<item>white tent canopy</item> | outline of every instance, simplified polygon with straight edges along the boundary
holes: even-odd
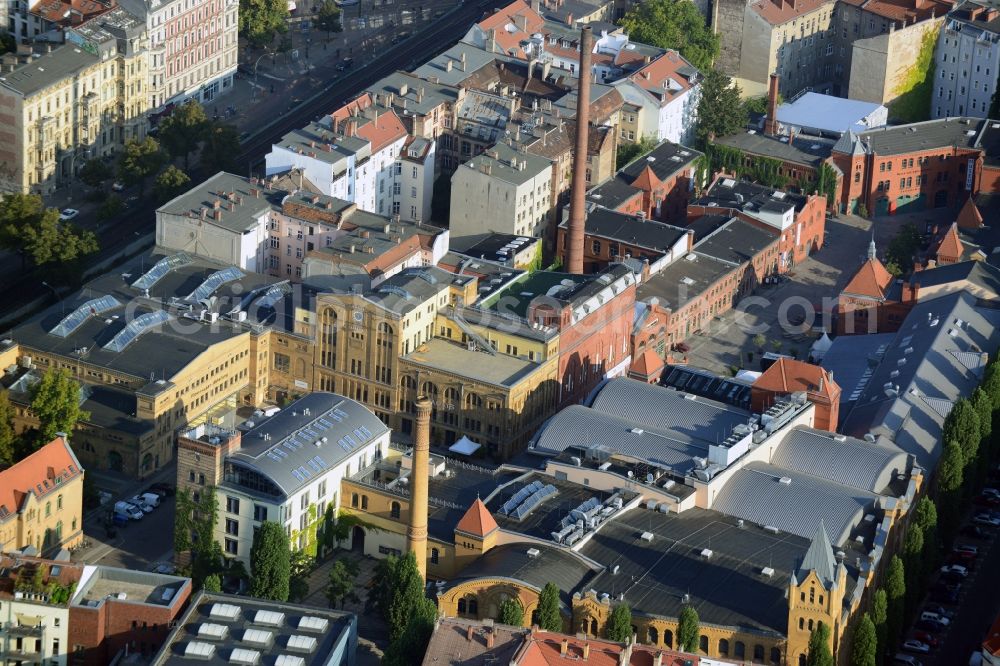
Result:
[[[463,455],[471,455],[480,449],[481,445],[471,440],[466,436],[463,435],[457,442],[449,447],[449,451]]]

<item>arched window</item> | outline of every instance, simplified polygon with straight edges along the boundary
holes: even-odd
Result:
[[[413,377],[409,376],[403,376],[401,379],[401,385],[403,389],[407,389],[411,390],[416,388],[416,381]]]
[[[720,639],[718,645],[718,651],[720,656],[728,656],[730,647],[728,639]]]
[[[765,657],[765,650],[763,645],[755,644],[753,650],[753,660],[759,662],[763,662]]]
[[[647,630],[647,642],[654,645],[658,644],[658,631],[654,626],[649,626]]]
[[[63,525],[62,521],[58,521],[55,527],[55,538],[56,542],[61,542],[62,536]]]
[[[359,496],[356,492],[352,494],[351,504],[353,508],[358,508],[359,506]]]
[[[457,402],[460,396],[458,390],[453,387],[448,387],[445,392],[445,397],[447,401],[453,402]]]
[[[798,662],[798,666],[807,666],[807,658],[805,653],[803,653],[799,655]]]
[[[51,514],[51,502],[47,502],[46,505],[45,509],[45,513],[46,517],[50,516]]]
[[[815,587],[811,587],[809,591],[809,602],[814,604],[815,600]]]
[[[469,392],[465,398],[465,405],[467,409],[477,409],[482,407],[482,399],[479,395],[475,393]]]
[[[362,510],[367,510],[368,508],[368,500],[367,496],[362,496],[361,499],[361,506]]]
[[[707,654],[709,649],[709,643],[707,635],[700,635],[699,640],[699,651],[702,653]]]
[[[468,610],[469,614],[474,615],[478,615],[478,602],[476,598],[470,598],[468,601]]]
[[[770,651],[770,660],[772,664],[781,664],[781,650],[777,647],[772,647]]]
[[[590,624],[590,634],[596,636],[598,633],[598,624],[596,619],[591,619]]]
[[[663,633],[663,643],[665,647],[669,648],[673,648],[673,638],[672,631],[665,629]]]
[[[741,641],[735,641],[734,646],[734,657],[741,659],[745,658],[745,644]]]
[[[465,614],[467,611],[467,606],[466,599],[460,598],[457,604],[457,612],[460,614]]]
[[[432,564],[439,564],[439,550],[436,548],[431,548],[431,555],[430,559]]]
[[[803,631],[805,626],[805,622],[804,618],[800,617],[799,620],[799,629]]]
[[[824,603],[824,597],[821,593],[818,598],[818,603],[821,605],[825,604]]]
[[[390,513],[391,517],[397,519],[400,517],[400,503],[394,500],[391,504]]]
[[[428,381],[423,383],[422,387],[422,391],[423,395],[429,398],[434,399],[438,396],[438,387],[433,383]]]
[[[810,632],[813,631],[814,625],[813,621],[811,618],[808,622],[808,629]]]

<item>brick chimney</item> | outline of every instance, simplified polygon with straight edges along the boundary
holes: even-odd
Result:
[[[411,491],[410,512],[410,521],[407,532],[407,550],[414,553],[416,561],[422,580],[426,580],[427,542],[428,507],[430,418],[432,407],[430,400],[422,395],[416,402],[416,417],[415,421],[413,455],[410,484]]]
[[[768,93],[767,110],[767,115],[765,119],[764,132],[767,135],[776,135],[778,131],[777,111],[779,84],[779,74],[772,73],[770,76]]]
[[[567,639],[562,639],[560,647],[560,655],[564,657],[567,656],[568,652],[569,644]]]
[[[568,272],[575,274],[582,274],[583,270],[586,212],[585,208],[587,156],[589,140],[591,51],[593,43],[592,29],[586,25],[581,31],[577,106],[576,123],[577,121],[569,223]]]

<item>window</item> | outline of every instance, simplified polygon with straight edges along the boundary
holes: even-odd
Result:
[[[699,649],[701,653],[707,654],[709,649],[708,638],[706,635],[700,635],[699,640]]]
[[[355,493],[353,494],[352,495],[351,505],[354,509],[359,507],[359,495]]]
[[[391,517],[395,519],[399,519],[400,515],[400,503],[394,500],[391,504],[390,513]]]
[[[658,631],[655,627],[651,626],[647,630],[647,642],[653,645],[657,645],[659,637]]]
[[[367,496],[362,496],[361,499],[361,506],[362,510],[367,510],[368,508],[368,500]]]
[[[595,239],[592,243],[592,250],[593,254],[598,255],[601,253],[601,242]]]
[[[439,564],[439,550],[436,548],[431,548],[431,555],[430,560],[432,564]]]
[[[240,503],[238,498],[230,496],[227,496],[226,501],[226,512],[234,514],[239,514],[239,505]]]
[[[254,507],[254,521],[262,522],[267,520],[268,511],[266,506],[255,504]]]
[[[60,510],[63,508],[63,496],[60,494],[57,498],[57,509]]]
[[[720,639],[718,646],[718,652],[720,656],[728,656],[729,652],[729,641],[726,639]]]
[[[232,555],[238,555],[238,540],[226,538],[225,541],[225,553]]]
[[[239,525],[237,520],[230,519],[226,519],[225,524],[225,530],[226,534],[233,536],[238,536],[238,529]]]

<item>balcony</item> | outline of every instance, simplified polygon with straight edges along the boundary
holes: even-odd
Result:
[[[18,625],[11,622],[0,624],[0,637],[6,637],[11,639],[18,638],[42,638],[44,635],[44,624],[34,627]]]

